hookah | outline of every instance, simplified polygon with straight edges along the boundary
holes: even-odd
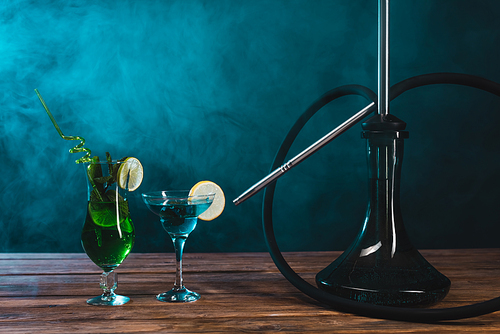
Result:
[[[500,84],[477,76],[457,73],[435,73],[416,76],[402,81],[390,87],[389,82],[389,0],[378,0],[378,95],[363,85],[345,85],[329,91],[312,104],[297,120],[283,141],[276,155],[269,174],[251,187],[233,201],[237,206],[264,189],[263,210],[263,222],[264,234],[268,249],[276,266],[289,282],[308,296],[339,311],[368,317],[413,322],[435,322],[471,318],[500,310],[500,297],[465,306],[448,308],[407,308],[412,307],[424,307],[441,301],[449,291],[450,280],[434,268],[413,246],[405,231],[400,208],[400,180],[404,141],[409,135],[405,129],[407,124],[389,112],[389,102],[405,92],[421,86],[437,84],[453,84],[475,88],[500,96]],[[362,120],[362,137],[367,140],[368,169],[370,182],[370,195],[365,221],[356,239],[338,258],[316,275],[317,288],[301,278],[288,264],[281,253],[276,241],[273,227],[272,208],[277,179]],[[358,95],[367,99],[370,103],[336,128],[285,163],[286,154],[302,128],[315,113],[332,101],[347,95]]]

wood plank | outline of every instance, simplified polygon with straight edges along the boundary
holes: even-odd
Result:
[[[297,291],[280,273],[254,273],[250,276],[246,273],[226,273],[202,274],[187,272],[184,277],[186,286],[203,294],[222,294],[265,293],[270,290],[267,285],[270,281],[274,293],[289,293]],[[84,295],[99,293],[99,274],[92,275],[55,275],[25,276],[21,277],[9,276],[0,278],[0,297],[18,296],[21,291],[25,297]],[[459,280],[453,280],[451,290],[445,301],[456,300],[467,300],[478,301],[487,299],[496,294],[500,295],[500,290],[497,277],[488,277],[475,270],[474,274]],[[144,294],[154,295],[170,288],[174,279],[174,272],[170,273],[150,274],[139,276],[132,274],[118,274],[119,279],[118,292],[135,295]],[[314,274],[303,274],[302,277],[314,286]]]
[[[185,285],[203,295],[196,303],[180,304],[160,303],[155,298],[156,294],[170,289],[174,278],[175,264],[171,253],[148,254],[132,253],[118,270],[119,284],[117,292],[130,296],[132,301],[120,307],[98,307],[87,305],[84,300],[99,293],[99,270],[83,253],[69,254],[8,254],[0,254],[0,333],[79,333],[98,332],[121,333],[201,333],[206,332],[229,333],[241,332],[338,333],[435,333],[500,332],[500,312],[469,319],[438,324],[418,324],[367,318],[338,312],[307,297],[290,284],[279,272],[267,253],[249,253],[185,254]],[[422,254],[452,280],[452,289],[444,301],[435,306],[439,308],[463,305],[488,299],[500,295],[500,249],[480,249],[476,250],[423,250]],[[301,252],[284,254],[291,266],[305,279],[313,285],[315,274],[338,256],[341,252]]]

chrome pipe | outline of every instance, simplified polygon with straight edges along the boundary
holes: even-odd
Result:
[[[390,0],[379,0],[378,5],[378,113],[384,116],[389,114],[389,90],[390,86],[389,77],[389,4]]]
[[[279,178],[293,167],[303,161],[343,133],[367,116],[375,111],[377,105],[373,102],[351,117],[343,123],[304,150],[286,163],[272,172],[247,190],[232,202],[236,205],[239,205]]]

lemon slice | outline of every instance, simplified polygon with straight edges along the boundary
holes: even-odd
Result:
[[[208,221],[212,220],[220,216],[224,209],[225,205],[225,198],[224,194],[222,190],[218,185],[213,182],[209,181],[200,181],[192,187],[189,193],[189,196],[199,195],[203,195],[211,193],[215,193],[215,196],[213,202],[209,208],[204,212],[197,217],[203,220]]]
[[[132,157],[128,157],[120,166],[118,170],[117,177],[118,186],[123,189],[130,191],[135,191],[139,187],[142,182],[143,178],[143,166],[137,158]]]

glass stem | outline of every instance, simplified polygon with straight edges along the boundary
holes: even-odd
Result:
[[[174,289],[176,290],[180,290],[184,289],[183,283],[182,270],[182,260],[184,245],[187,237],[185,236],[177,236],[171,235],[172,240],[174,245],[176,258],[176,275],[174,285]]]
[[[118,281],[117,274],[113,271],[109,271],[111,272],[105,272],[101,273],[100,286],[103,290],[102,300],[103,299],[110,300],[114,298],[115,295],[114,291],[117,287]]]

